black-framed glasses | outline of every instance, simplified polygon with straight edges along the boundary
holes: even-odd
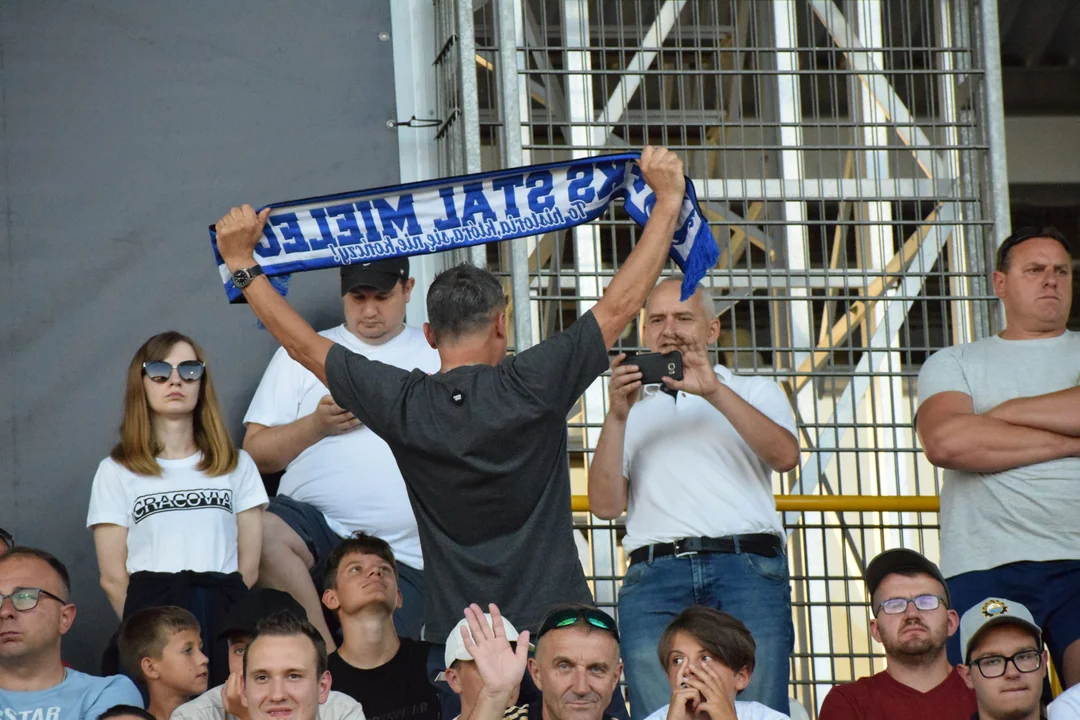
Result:
[[[14,536],[3,528],[0,528],[0,543],[2,543],[9,549],[13,548],[15,544]]]
[[[12,593],[8,594],[0,593],[0,606],[2,606],[4,600],[10,598],[12,605],[16,611],[23,612],[29,611],[35,608],[38,604],[41,597],[44,596],[60,602],[63,606],[69,603],[62,598],[41,588],[16,588]]]
[[[878,607],[879,612],[883,612],[889,615],[897,615],[906,612],[908,605],[913,604],[920,612],[928,612],[936,609],[946,603],[945,598],[938,595],[926,594],[908,598],[890,598],[880,603]]]
[[[1039,227],[1035,226],[1026,226],[1018,229],[1005,239],[999,247],[997,253],[997,269],[1001,270],[1006,264],[1007,257],[1012,248],[1025,241],[1039,237],[1051,238],[1062,244],[1066,249],[1071,251],[1070,244],[1063,234],[1057,228],[1050,226]]]
[[[202,361],[194,360],[181,361],[176,367],[164,361],[152,361],[143,363],[143,371],[150,380],[157,383],[165,383],[171,376],[173,371],[176,371],[181,380],[188,382],[195,382],[201,379],[205,370],[205,365]]]
[[[977,667],[984,678],[990,679],[1000,677],[1005,674],[1008,665],[1011,661],[1018,672],[1029,673],[1039,670],[1042,665],[1042,650],[1025,650],[1008,657],[997,655],[987,656],[971,661],[970,665]]]
[[[619,643],[619,635],[614,619],[605,612],[597,609],[589,609],[569,608],[565,610],[552,612],[544,620],[536,636],[537,641],[546,633],[552,630],[571,626],[583,622],[611,633],[615,640]]]

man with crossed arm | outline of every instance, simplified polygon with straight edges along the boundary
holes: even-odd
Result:
[[[526,628],[538,627],[544,610],[557,603],[592,601],[572,536],[566,416],[582,392],[608,367],[607,350],[639,309],[666,262],[686,187],[681,160],[666,149],[645,147],[640,162],[643,177],[655,194],[655,204],[639,241],[596,305],[566,330],[508,359],[505,297],[500,282],[488,272],[464,264],[440,274],[428,290],[425,336],[441,357],[441,372],[429,375],[371,361],[316,333],[276,292],[265,277],[256,277],[241,288],[250,307],[287,352],[328,386],[335,401],[388,443],[402,472],[418,524],[428,585],[441,589],[426,596],[426,639],[442,643],[459,618],[460,609],[474,602],[496,602]],[[270,211],[237,206],[217,223],[218,250],[232,273],[255,267],[254,250]]]
[[[1075,509],[1080,505],[1080,334],[1066,330],[1072,300],[1073,264],[1068,241],[1054,228],[1021,230],[1005,240],[999,248],[993,280],[995,292],[1005,305],[1006,328],[997,335],[941,350],[925,361],[919,376],[916,427],[928,460],[945,471],[941,497],[941,565],[955,608],[971,607],[985,597],[1008,597],[1027,606],[1043,630],[1052,657],[1066,688],[1080,681],[1080,616],[1074,611],[1080,601],[1080,527]],[[949,660],[954,666],[962,661],[957,635],[948,644]]]

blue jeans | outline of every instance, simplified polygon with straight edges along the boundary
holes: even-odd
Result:
[[[641,720],[670,701],[671,689],[658,657],[657,649],[662,632],[681,611],[696,603],[728,612],[743,621],[753,635],[756,644],[755,667],[750,684],[739,696],[739,700],[760,702],[786,715],[790,712],[788,699],[790,667],[789,662],[794,640],[790,594],[790,580],[786,554],[771,558],[753,554],[701,554],[682,557],[667,556],[630,565],[619,592],[618,618],[632,720]]]

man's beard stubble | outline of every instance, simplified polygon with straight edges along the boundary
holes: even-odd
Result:
[[[887,655],[903,665],[912,666],[919,666],[928,665],[938,660],[945,647],[945,637],[937,638],[931,628],[917,618],[912,618],[904,623],[898,630],[898,636],[913,625],[921,627],[926,631],[926,635],[895,642],[891,641],[883,642]]]

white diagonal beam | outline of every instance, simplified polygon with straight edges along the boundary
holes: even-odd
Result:
[[[872,53],[868,52],[833,0],[810,0],[810,6],[832,37],[837,46],[844,50],[844,54],[852,68],[858,71],[860,80],[865,84],[886,115],[895,123],[895,131],[902,141],[909,146],[919,165],[928,177],[941,177],[948,166],[932,148],[932,144],[924,131],[918,126],[910,112],[887,80],[880,64],[874,61]]]

